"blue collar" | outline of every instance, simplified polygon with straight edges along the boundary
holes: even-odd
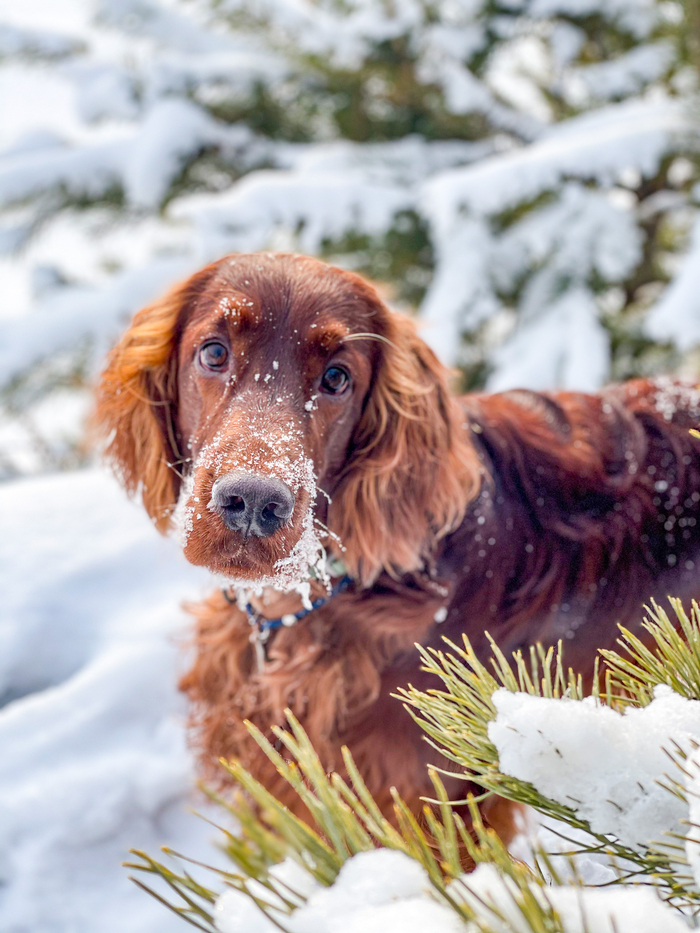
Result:
[[[249,601],[244,607],[249,623],[254,630],[251,634],[251,641],[255,644],[259,670],[262,670],[262,666],[266,660],[265,645],[269,638],[271,633],[282,627],[291,627],[311,613],[320,608],[349,587],[354,581],[346,574],[334,585],[330,593],[313,601],[310,608],[303,608],[295,613],[290,613],[274,619],[264,618]],[[221,591],[229,603],[236,603],[236,599],[230,596],[227,587]]]
[[[282,627],[291,627],[311,612],[320,608],[330,600],[341,593],[354,581],[346,575],[337,583],[333,587],[330,593],[326,596],[318,598],[312,602],[310,608],[303,608],[295,613],[286,614],[276,619],[266,619],[248,602],[244,608],[251,626],[257,626],[262,641],[266,641],[270,633]]]

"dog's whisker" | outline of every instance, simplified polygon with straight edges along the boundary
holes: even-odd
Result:
[[[362,333],[355,333],[343,338],[342,343],[352,342],[351,341],[363,339],[376,340],[383,342],[395,349],[396,349],[396,345],[385,336],[379,334],[360,332]]]

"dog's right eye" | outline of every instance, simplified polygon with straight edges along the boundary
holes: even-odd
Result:
[[[209,342],[200,348],[199,353],[199,361],[203,368],[207,370],[217,372],[223,370],[228,360],[229,353],[226,347],[220,342]]]

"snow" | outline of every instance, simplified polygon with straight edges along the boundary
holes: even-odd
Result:
[[[207,574],[187,565],[174,544],[159,537],[139,507],[129,503],[111,478],[96,470],[10,482],[0,486],[0,562],[3,598],[0,614],[0,743],[4,751],[0,764],[0,928],[8,933],[114,933],[127,929],[136,933],[179,931],[182,924],[129,882],[121,865],[131,847],[142,847],[155,855],[163,843],[215,860],[211,827],[191,815],[189,806],[205,809],[193,789],[193,771],[183,732],[184,703],[176,690],[177,673],[185,663],[182,639],[188,624],[180,608],[181,600],[196,598],[208,590]]]
[[[571,808],[598,833],[612,834],[628,847],[635,848],[659,840],[669,831],[684,832],[679,822],[687,817],[688,805],[658,784],[673,767],[663,749],[671,750],[673,741],[689,750],[693,740],[700,740],[700,701],[688,700],[662,685],[656,688],[653,701],[644,708],[628,708],[623,714],[600,704],[592,697],[579,701],[534,697],[501,689],[492,696],[498,714],[487,733],[498,750],[501,771],[532,784],[545,796]]]
[[[645,85],[661,76],[671,63],[675,52],[668,42],[658,42],[639,46],[614,60],[572,69],[567,78],[567,93],[570,100],[579,103],[592,97],[605,100],[628,96],[638,93]]]
[[[526,903],[512,881],[500,874],[493,865],[482,864],[472,873],[449,883],[449,895],[475,912],[483,926],[461,921],[453,911],[441,904],[422,867],[400,851],[378,850],[356,854],[344,864],[334,884],[327,888],[317,885],[298,863],[288,860],[272,870],[271,882],[285,882],[277,889],[288,895],[287,884],[307,900],[290,915],[272,913],[290,933],[454,933],[476,933],[485,926],[492,933],[528,933],[531,929],[518,905]],[[540,886],[532,884],[529,895],[558,914],[564,933],[680,933],[688,928],[677,912],[664,904],[650,889],[585,889],[575,886]],[[232,889],[219,897],[214,911],[219,933],[275,933],[279,928],[243,893]],[[274,895],[254,881],[248,885],[251,893],[273,904]]]
[[[655,8],[654,0],[597,0],[534,0],[529,11],[531,16],[541,18],[560,12],[569,17],[581,17],[604,12],[607,17],[640,38],[647,35],[659,16]]]
[[[69,36],[45,30],[23,28],[4,23],[0,27],[0,54],[4,56],[16,56],[21,54],[45,58],[60,58],[80,50],[80,44]]]
[[[685,849],[687,859],[693,875],[696,890],[700,890],[700,750],[695,748],[683,764],[685,772],[684,781],[689,810],[688,817],[689,824],[686,835]]]
[[[487,381],[489,391],[504,391],[521,385],[536,390],[546,390],[553,385],[585,391],[594,391],[608,379],[609,338],[599,321],[596,306],[588,291],[571,289],[560,299],[549,304],[531,322],[523,321],[512,336],[493,353],[494,371]]]
[[[20,5],[9,0],[0,0],[0,12],[5,22],[24,29],[36,29],[69,34],[82,35],[86,29],[90,11],[86,4],[72,0],[24,0]]]
[[[700,342],[700,220],[697,220],[694,227],[689,251],[677,276],[651,311],[645,323],[645,331],[653,340],[672,340],[683,349],[689,348]]]
[[[490,389],[524,386],[535,389],[555,386],[585,390],[599,387],[608,375],[609,346],[599,322],[600,308],[589,284],[596,273],[610,283],[624,278],[641,258],[642,239],[630,204],[621,192],[606,195],[572,179],[596,179],[601,186],[611,186],[630,165],[651,176],[686,125],[685,109],[673,101],[661,99],[618,103],[553,126],[530,145],[484,158],[472,165],[442,171],[423,183],[419,206],[429,221],[436,249],[437,269],[422,309],[427,322],[440,325],[426,329],[425,338],[442,359],[454,365],[459,359],[459,338],[462,330],[473,330],[503,307],[501,293],[510,291],[531,271],[520,302],[520,325],[509,345],[495,349]],[[555,189],[560,193],[555,201],[527,214],[495,238],[488,223],[493,217]],[[571,343],[572,329],[591,337],[590,366],[576,357],[578,348]],[[551,358],[542,370],[543,347],[552,350]],[[696,329],[693,325],[684,345],[694,342]],[[688,284],[679,299],[688,307]],[[676,323],[679,315],[673,309],[668,316]]]
[[[174,4],[154,2],[150,0],[96,0],[91,9],[96,13],[98,21],[111,27],[118,27],[133,36],[151,38],[157,46],[176,49],[183,52],[196,53],[209,53],[231,48],[231,42],[226,36],[217,34],[199,24],[194,16],[184,15],[172,8]]]
[[[593,278],[613,282],[631,272],[641,255],[641,238],[629,206],[575,182],[565,183],[559,198],[517,221],[497,239],[491,234],[485,219],[474,215],[460,216],[445,234],[437,271],[425,300],[423,314],[431,326],[423,336],[442,358],[455,359],[460,328],[472,329],[493,318],[501,303],[499,295],[514,290],[532,269],[520,296],[518,323],[513,334],[491,354],[494,369],[487,386],[493,391],[521,386],[539,390],[555,386],[595,391],[608,377],[609,339],[599,320],[599,308],[588,282]]]
[[[80,455],[76,453],[83,442],[85,422],[93,404],[92,394],[83,389],[66,389],[54,392],[33,404],[27,406],[21,413],[11,414],[0,411],[0,479],[41,472],[44,465],[44,459],[48,453],[54,462],[66,468],[71,464],[75,466]]]
[[[373,183],[360,173],[328,174],[316,171],[306,173],[277,171],[254,172],[248,175],[226,194],[193,196],[173,210],[173,217],[194,217],[207,255],[219,255],[234,251],[261,251],[270,241],[276,229],[299,230],[299,247],[302,252],[318,253],[325,238],[339,238],[352,231],[376,235],[388,227],[396,213],[411,208],[413,201],[410,192],[401,186]]]
[[[285,863],[282,879],[294,889],[308,898],[290,917],[284,917],[284,926],[292,933],[397,933],[422,933],[428,930],[444,933],[465,933],[466,928],[453,911],[438,902],[431,892],[431,886],[426,872],[417,862],[401,852],[382,849],[357,854],[344,863],[333,886],[324,888],[303,878],[303,869],[294,863]],[[243,893],[231,891],[222,895],[217,902],[215,915],[218,929],[223,933],[272,933],[279,928],[261,913]],[[252,892],[263,896],[263,891],[251,886]]]
[[[0,160],[0,204],[6,205],[19,202],[37,193],[61,187],[74,196],[97,198],[116,185],[123,187],[127,198],[134,207],[157,207],[187,159],[204,147],[242,144],[250,139],[252,133],[243,127],[226,127],[217,123],[198,106],[185,100],[166,100],[155,103],[137,131],[129,136],[78,148],[52,145],[29,155],[25,152]],[[89,106],[94,111],[100,103],[93,98]],[[111,90],[112,82],[108,80],[106,89]]]
[[[646,175],[653,175],[660,161],[673,143],[675,134],[688,128],[684,107],[671,99],[656,100],[626,102],[612,105],[553,126],[536,142],[530,146],[497,156],[473,167],[452,170],[427,184],[424,197],[430,201],[429,214],[440,235],[450,229],[460,211],[465,208],[480,214],[493,214],[535,197],[569,175],[597,178],[602,184],[614,181],[619,173],[633,163]]]
[[[196,270],[188,259],[176,256],[154,260],[149,266],[125,271],[113,277],[108,286],[79,286],[60,288],[52,291],[31,316],[31,328],[24,318],[12,319],[4,323],[0,322],[0,370],[7,380],[22,371],[28,364],[60,351],[80,344],[88,329],[93,342],[93,352],[97,360],[101,360],[105,352],[116,339],[135,309],[158,297],[174,281]]]
[[[0,128],[0,144],[5,150],[0,157],[0,165],[6,161],[8,150],[17,149],[18,141],[39,132],[46,136],[53,134],[56,141],[65,134],[79,131],[79,124],[74,103],[75,94],[72,84],[68,79],[52,70],[31,67],[21,62],[12,61],[0,67],[0,107],[4,116]]]
[[[476,160],[494,151],[494,144],[453,141],[428,142],[416,136],[410,136],[396,142],[360,145],[344,141],[310,146],[306,144],[279,146],[274,156],[280,165],[276,170],[251,171],[227,192],[183,197],[171,206],[169,214],[173,219],[193,221],[204,255],[214,258],[232,250],[250,251],[266,249],[280,231],[295,232],[294,247],[303,252],[315,254],[321,251],[326,240],[338,239],[353,231],[376,237],[392,225],[398,213],[416,208],[418,193],[426,176],[437,174],[454,165]]]
[[[129,155],[123,170],[123,184],[127,198],[137,207],[154,207],[161,203],[172,183],[189,157],[204,147],[219,145],[234,141],[239,144],[248,140],[251,134],[242,127],[227,129],[217,124],[202,109],[187,101],[166,99],[155,105],[149,112],[142,124],[137,141]]]
[[[682,933],[688,928],[676,912],[666,905],[650,890],[641,888],[596,890],[562,886],[539,887],[532,884],[530,893],[544,905],[549,904],[558,915],[565,933],[667,933]],[[517,905],[523,902],[522,895],[518,895],[513,882],[499,874],[493,865],[481,864],[472,875],[451,884],[451,893],[474,908],[493,933],[527,933],[530,929]]]

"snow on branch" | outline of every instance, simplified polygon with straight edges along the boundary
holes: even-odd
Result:
[[[535,198],[543,192],[556,187],[566,177],[596,180],[602,184],[612,184],[626,168],[634,167],[643,175],[654,175],[662,157],[672,148],[678,136],[691,128],[683,104],[667,99],[654,101],[635,101],[612,105],[590,114],[585,114],[553,127],[539,140],[529,146],[499,155],[477,165],[448,172],[427,182],[424,193],[425,209],[438,236],[448,236],[464,209],[479,214],[496,214]]]
[[[676,277],[666,290],[663,296],[652,308],[646,322],[645,328],[648,335],[657,340],[672,340],[683,348],[689,348],[700,343],[700,220],[696,220],[692,234],[690,248]]]

